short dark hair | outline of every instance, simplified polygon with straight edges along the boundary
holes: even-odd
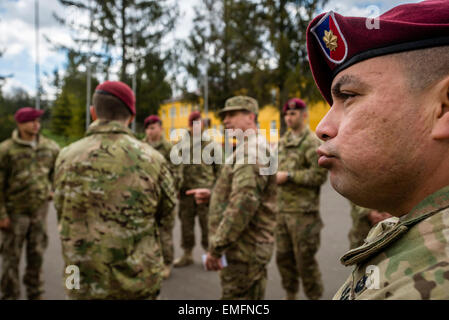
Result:
[[[102,120],[106,120],[113,121],[113,120],[120,121],[124,121],[130,118],[132,115],[128,107],[119,99],[112,95],[103,94],[95,92],[93,96],[93,104],[98,118]]]
[[[449,46],[443,46],[439,47],[429,48],[404,52],[393,55],[402,65],[405,71],[405,74],[411,91],[419,93],[433,84],[438,81],[449,75]]]

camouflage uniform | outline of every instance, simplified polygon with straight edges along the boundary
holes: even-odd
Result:
[[[57,210],[59,227],[65,266],[74,265],[80,269],[80,289],[66,290],[70,299],[152,299],[157,297],[162,279],[162,258],[159,233],[156,220],[159,215],[161,224],[169,228],[174,224],[172,212],[175,201],[175,193],[172,176],[163,157],[151,147],[135,138],[130,130],[118,122],[96,120],[89,128],[84,138],[63,149],[57,159],[55,175],[55,206]]]
[[[266,267],[271,258],[274,247],[274,237],[277,207],[276,200],[276,184],[274,175],[261,175],[259,171],[263,166],[258,162],[254,164],[248,164],[248,156],[257,152],[256,148],[246,149],[249,143],[253,144],[257,136],[253,135],[249,141],[238,146],[232,156],[235,161],[224,166],[212,192],[210,203],[209,217],[210,239],[209,251],[211,255],[217,258],[225,254],[228,263],[227,267],[220,271],[222,291],[222,299],[243,299],[258,300],[264,298],[267,276],[267,271]],[[241,148],[244,148],[244,164],[236,164],[236,156]],[[263,143],[265,150],[269,150],[264,139],[259,136],[259,143]]]
[[[350,249],[353,249],[362,245],[372,226],[368,218],[368,214],[372,211],[366,208],[360,207],[351,202],[351,209],[352,227],[348,235],[350,243]]]
[[[201,143],[201,155],[208,144],[215,144],[215,142],[203,141],[194,141],[192,133],[190,131],[190,139],[183,139],[183,143],[190,142],[190,159],[191,164],[181,164],[182,181],[180,190],[179,217],[181,221],[181,232],[182,240],[181,247],[187,251],[191,251],[195,245],[195,237],[194,233],[195,217],[198,215],[201,231],[201,244],[204,250],[208,249],[208,204],[196,204],[194,197],[185,195],[185,192],[190,189],[201,188],[213,189],[212,188],[219,174],[221,166],[220,164],[207,164],[202,161],[198,164],[193,163],[195,143],[197,144]]]
[[[173,146],[172,144],[163,138],[161,140],[156,142],[152,142],[148,140],[146,140],[150,145],[163,155],[173,176],[174,180],[174,184],[176,192],[177,192],[180,180],[179,167],[172,164],[170,157],[170,153]],[[164,263],[166,265],[172,265],[174,257],[173,230],[173,226],[166,228],[158,222],[158,226],[160,231],[161,243],[162,250]],[[173,216],[177,215],[174,208],[173,212]]]
[[[43,292],[43,284],[41,273],[44,252],[47,246],[46,221],[49,197],[52,190],[52,184],[55,161],[60,147],[54,142],[42,136],[38,136],[37,145],[20,139],[17,128],[13,133],[11,138],[0,144],[0,220],[9,217],[11,221],[10,228],[3,231],[2,269],[1,287],[3,294],[3,299],[18,299],[20,295],[19,274],[19,263],[24,242],[26,239],[26,256],[27,264],[25,276],[23,281],[27,288],[27,295],[29,299],[39,298]]]
[[[303,280],[305,295],[310,299],[319,299],[323,291],[321,276],[315,256],[320,244],[320,232],[323,226],[319,213],[319,202],[320,188],[327,178],[327,170],[319,167],[317,162],[318,158],[316,151],[320,144],[319,140],[315,136],[309,129],[305,128],[300,135],[296,136],[289,130],[280,141],[278,154],[279,158],[279,171],[288,171],[292,175],[286,183],[278,186],[278,198],[279,214],[277,220],[276,242],[277,246],[276,255],[277,264],[281,275],[283,288],[292,296],[299,291],[299,277]]]
[[[342,257],[341,261],[346,266],[355,265],[355,269],[346,282],[335,295],[333,299],[425,299],[449,299],[449,185],[428,197],[412,209],[410,213],[399,218],[395,217],[381,221],[371,230],[364,245],[350,251]]]

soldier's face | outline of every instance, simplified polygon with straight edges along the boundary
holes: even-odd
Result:
[[[286,122],[287,127],[292,129],[295,130],[300,130],[303,128],[305,120],[307,114],[306,111],[294,110],[287,110],[284,116],[285,124]]]
[[[41,125],[40,123],[40,119],[38,118],[33,121],[30,121],[22,123],[18,123],[17,125],[19,129],[19,131],[26,133],[25,134],[33,136],[38,134],[40,130]]]
[[[158,140],[161,138],[162,134],[162,126],[158,123],[154,123],[149,125],[148,125],[145,131],[148,138],[154,141],[154,140]]]
[[[431,119],[429,108],[424,108],[419,96],[411,94],[403,71],[392,57],[385,56],[371,59],[358,63],[339,73],[332,82],[333,105],[330,110],[318,125],[316,132],[318,137],[325,142],[318,150],[320,166],[329,169],[331,185],[341,194],[361,206],[389,211],[400,203],[405,201],[424,178],[422,169],[427,167],[425,154],[428,150]]]
[[[226,129],[240,129],[244,131],[250,128],[254,122],[255,115],[249,112],[237,111],[229,111],[224,114],[223,121],[223,125],[224,125]]]

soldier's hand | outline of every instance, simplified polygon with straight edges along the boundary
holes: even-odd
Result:
[[[205,263],[207,271],[218,271],[222,269],[223,269],[222,263],[220,258],[217,258],[213,257],[208,251]]]
[[[379,222],[391,217],[392,217],[389,213],[385,212],[380,212],[376,210],[373,210],[369,213],[368,218],[369,220],[372,226],[373,226]]]
[[[10,225],[10,220],[8,216],[7,218],[5,218],[1,220],[0,221],[0,229],[8,229]]]
[[[288,172],[284,171],[279,171],[281,172],[277,172],[276,177],[276,181],[278,185],[286,183],[288,179]]]
[[[199,188],[197,189],[193,189],[187,190],[185,194],[188,195],[193,195],[197,204],[208,203],[211,195],[211,193],[210,189],[203,188]]]

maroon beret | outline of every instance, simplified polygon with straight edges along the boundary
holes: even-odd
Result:
[[[144,126],[145,128],[149,125],[156,123],[158,123],[162,124],[162,122],[159,116],[155,115],[149,115],[144,121]]]
[[[289,110],[301,110],[306,108],[306,105],[304,101],[298,98],[293,98],[289,100],[284,104],[282,111],[284,114]]]
[[[307,47],[310,66],[316,83],[322,94],[329,104],[332,105],[331,87],[332,81],[339,72],[359,62],[379,56],[413,50],[440,46],[449,45],[449,0],[429,0],[423,2],[400,5],[394,8],[378,17],[378,29],[374,24],[370,27],[369,18],[359,17],[345,17],[333,12],[323,13],[312,20],[307,29]]]
[[[107,94],[112,95],[121,100],[129,109],[133,116],[136,114],[135,102],[135,98],[134,94],[132,90],[129,86],[122,82],[118,81],[105,81],[97,86],[94,93]]]
[[[201,113],[198,111],[192,111],[189,116],[188,120],[189,122],[189,126],[192,126],[193,125],[193,121],[200,119],[201,119]]]
[[[20,109],[15,113],[14,118],[17,123],[23,123],[31,121],[33,121],[38,118],[41,117],[44,112],[44,110],[37,110],[31,107],[25,107]]]

